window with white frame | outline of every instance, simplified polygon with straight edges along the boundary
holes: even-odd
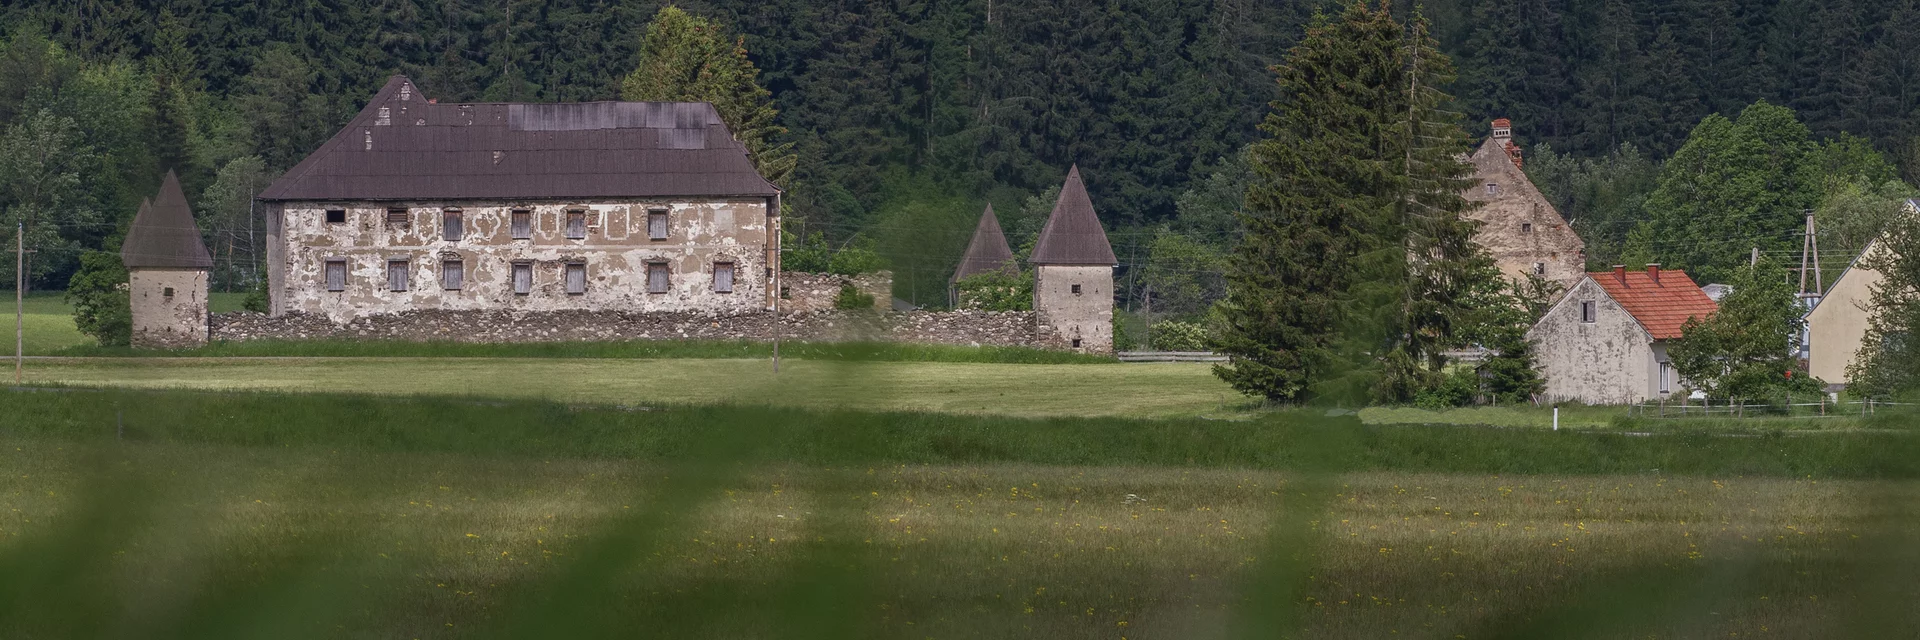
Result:
[[[1672,393],[1672,378],[1673,370],[1670,362],[1664,361],[1658,362],[1658,392],[1662,394]]]

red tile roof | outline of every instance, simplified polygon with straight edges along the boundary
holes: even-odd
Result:
[[[1671,339],[1680,337],[1682,327],[1689,318],[1696,317],[1704,319],[1717,310],[1717,305],[1681,270],[1663,270],[1658,271],[1658,285],[1647,271],[1603,272],[1588,273],[1609,295],[1624,308],[1656,339]]]

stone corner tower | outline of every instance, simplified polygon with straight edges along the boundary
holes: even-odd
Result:
[[[1084,186],[1076,165],[1069,172],[1052,213],[1037,240],[1029,261],[1035,268],[1034,307],[1039,322],[1050,330],[1064,345],[1083,352],[1111,353],[1113,349],[1112,323],[1114,294],[1113,273],[1117,260]]]
[[[212,261],[176,175],[169,170],[157,195],[151,202],[143,202],[124,241],[121,254],[128,271],[131,314],[131,345],[137,348],[180,348],[206,345],[209,337],[208,312],[209,277]]]

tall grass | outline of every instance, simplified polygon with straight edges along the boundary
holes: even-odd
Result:
[[[935,413],[888,413],[731,406],[625,407],[484,399],[264,393],[199,393],[61,389],[1,392],[0,434],[80,440],[126,439],[271,447],[349,448],[368,451],[672,460],[684,458],[703,439],[718,434],[754,441],[757,460],[817,465],[1023,463],[1049,465],[1133,465],[1296,470],[1307,467],[1352,471],[1529,474],[1662,473],[1853,478],[1908,478],[1920,476],[1920,436],[1908,418],[1886,414],[1873,432],[1733,437],[1708,431],[1678,431],[1656,437],[1611,433],[1364,424],[1352,416],[1329,418],[1305,411],[1272,413],[1250,421],[1055,418],[1033,419]],[[1301,446],[1331,429],[1352,442],[1337,454],[1309,451]]]
[[[590,358],[657,359],[678,358],[772,358],[773,346],[767,342],[680,340],[577,341],[499,344],[454,342],[326,339],[322,340],[264,340],[237,342],[216,342],[205,347],[175,350],[143,350],[83,344],[53,351],[48,354],[75,357],[283,357]],[[905,361],[1042,364],[1113,363],[1113,357],[1021,347],[940,345],[873,342],[784,342],[778,349],[783,358],[844,361]]]

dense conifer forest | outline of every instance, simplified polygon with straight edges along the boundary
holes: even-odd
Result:
[[[1154,278],[1146,257],[1163,253],[1161,290],[1206,288],[1235,232],[1231,215],[1247,177],[1242,153],[1278,92],[1271,67],[1293,46],[1314,14],[1339,12],[1333,0],[838,0],[709,0],[678,4],[737,33],[799,158],[787,185],[801,241],[870,245],[892,260],[912,298],[935,299],[982,204],[994,201],[1017,248],[1046,211],[1045,192],[1078,162],[1126,266],[1127,299]],[[12,220],[59,219],[37,234],[36,286],[63,287],[83,249],[106,247],[166,166],[180,170],[224,265],[253,256],[247,196],[329,136],[390,74],[405,73],[441,100],[570,101],[618,99],[658,4],[593,0],[19,1],[0,7],[0,121],[10,150],[61,148],[66,156],[8,169],[0,198]],[[1920,7],[1912,0],[1435,0],[1422,8],[1461,79],[1447,89],[1473,137],[1494,117],[1511,117],[1541,181],[1594,245],[1599,260],[1621,254],[1660,166],[1710,113],[1735,117],[1758,99],[1792,109],[1815,141],[1857,135],[1909,181],[1920,168],[1915,112],[1920,100]]]

